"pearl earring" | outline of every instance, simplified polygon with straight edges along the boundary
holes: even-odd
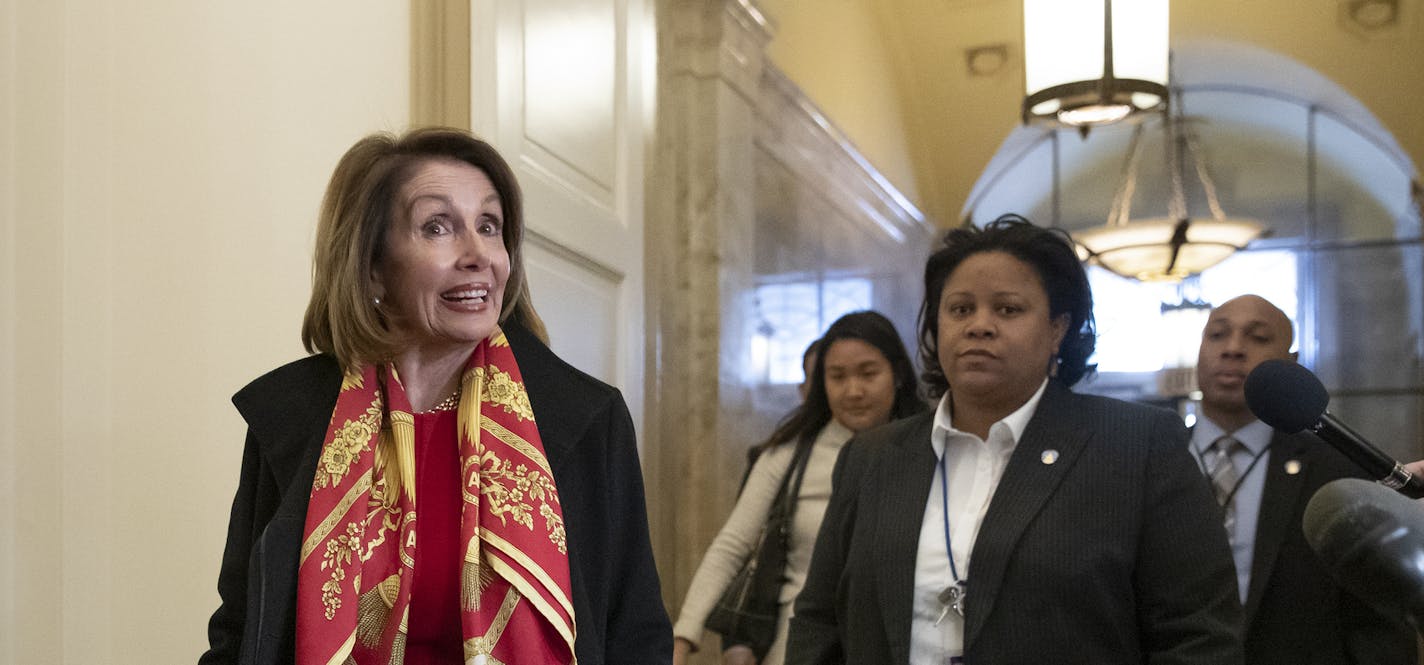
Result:
[[[374,306],[379,307],[381,303],[381,299],[378,297],[373,297],[372,301]]]

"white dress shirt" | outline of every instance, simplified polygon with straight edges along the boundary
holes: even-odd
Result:
[[[940,401],[935,414],[930,441],[937,459],[942,457],[948,481],[948,493],[946,498],[938,465],[924,509],[916,562],[909,662],[914,663],[948,663],[950,657],[963,655],[964,620],[953,610],[944,615],[945,606],[937,596],[954,582],[946,547],[944,506],[947,500],[954,564],[960,580],[967,580],[969,597],[973,598],[974,590],[970,557],[983,518],[1014,448],[1035,411],[1047,385],[1046,379],[1035,394],[1017,410],[990,427],[987,441],[953,427],[948,392]]]
[[[1254,556],[1254,546],[1265,479],[1270,462],[1269,446],[1274,432],[1269,425],[1257,420],[1229,434],[1243,445],[1245,449],[1237,448],[1231,456],[1239,481],[1232,500],[1235,510],[1234,528],[1228,535],[1236,568],[1239,594],[1242,604],[1246,602]],[[1192,428],[1191,451],[1205,474],[1205,461],[1210,459],[1209,447],[1219,438],[1227,434],[1221,427],[1203,415]]]

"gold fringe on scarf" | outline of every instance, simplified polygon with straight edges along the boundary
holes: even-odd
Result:
[[[403,489],[414,503],[415,498],[414,421],[412,414],[390,409],[387,420],[388,428],[383,428],[377,448],[375,464],[377,469],[384,468],[388,494],[391,498],[398,497]],[[397,472],[391,473],[392,468]]]
[[[486,588],[493,581],[494,571],[487,565],[483,565],[479,562],[467,562],[463,564],[461,579],[461,606],[463,610],[476,611],[480,609],[480,598]]]
[[[356,637],[365,647],[372,648],[379,643],[391,610],[395,603],[399,592],[400,580],[399,575],[391,575],[369,590],[360,595]]]
[[[389,617],[390,607],[384,603],[380,596],[379,589],[373,589],[360,595],[359,600],[358,621],[356,629],[356,639],[364,646],[368,648],[375,648],[380,642],[384,628]]]
[[[404,662],[407,637],[406,633],[403,629],[395,635],[392,643],[392,647],[390,665],[402,665]]]

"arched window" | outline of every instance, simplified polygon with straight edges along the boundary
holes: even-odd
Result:
[[[1359,425],[1367,436],[1395,445],[1399,458],[1416,459],[1424,436],[1424,243],[1421,239],[1419,174],[1411,160],[1369,111],[1337,85],[1293,60],[1250,46],[1218,41],[1195,41],[1174,46],[1173,98],[1194,137],[1227,215],[1259,219],[1270,234],[1182,287],[1140,283],[1091,268],[1101,338],[1098,347],[1099,378],[1080,389],[1151,401],[1177,401],[1188,412],[1197,340],[1206,307],[1243,293],[1256,293],[1273,301],[1295,320],[1300,361],[1318,374],[1332,394],[1331,411]],[[1093,130],[1086,138],[1069,131],[1020,126],[1007,138],[973,190],[963,215],[980,223],[1006,212],[1018,212],[1037,222],[1074,231],[1106,222],[1133,127],[1110,126]],[[1132,212],[1162,216],[1170,192],[1163,139],[1145,144]],[[1193,216],[1205,215],[1203,191],[1188,182],[1187,203]]]

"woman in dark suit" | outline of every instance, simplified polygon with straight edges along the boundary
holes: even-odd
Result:
[[[247,385],[233,400],[250,427],[218,585],[222,603],[209,624],[210,648],[199,663],[440,663],[662,663],[671,660],[671,634],[651,554],[639,467],[630,419],[619,392],[562,362],[544,345],[542,326],[530,303],[521,256],[521,197],[512,170],[491,146],[459,130],[420,129],[398,137],[380,134],[361,139],[340,161],[325,194],[318,230],[313,290],[302,334],[311,356],[277,369]]]
[[[1094,344],[1091,294],[1084,270],[1065,234],[1036,227],[1016,216],[1005,216],[983,228],[954,229],[928,261],[919,327],[926,382],[940,399],[937,411],[860,433],[843,449],[834,472],[834,492],[820,531],[807,581],[795,605],[788,650],[791,664],[965,663],[1240,664],[1239,613],[1233,567],[1216,505],[1185,449],[1186,429],[1171,412],[1069,391],[1086,372]]]

